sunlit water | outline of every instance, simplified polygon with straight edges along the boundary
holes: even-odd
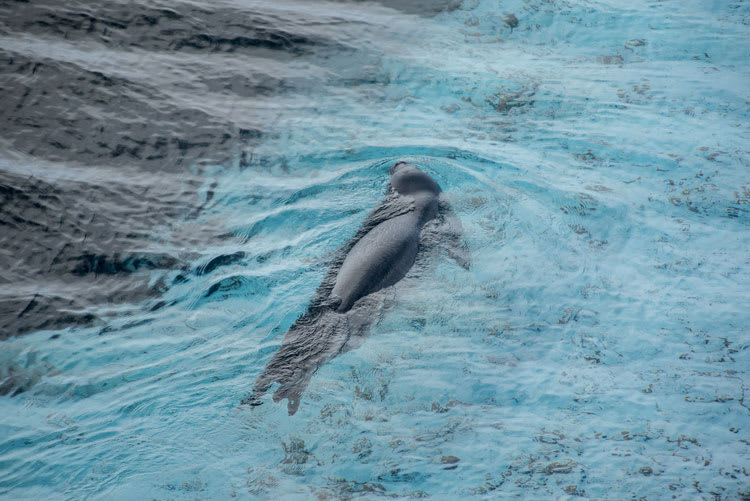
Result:
[[[263,134],[250,147],[230,152],[228,161],[194,160],[173,182],[177,188],[188,176],[194,201],[165,223],[155,210],[144,249],[181,258],[187,266],[134,269],[144,287],[158,286],[159,294],[134,303],[103,302],[86,310],[99,319],[88,326],[39,331],[2,341],[2,376],[26,389],[0,397],[0,495],[9,499],[228,499],[431,497],[647,499],[750,499],[750,285],[750,6],[742,2],[672,1],[467,1],[455,10],[424,17],[374,4],[225,2],[231,9],[263,12],[307,36],[320,32],[332,41],[295,57],[238,57],[220,52],[187,58],[105,50],[85,41],[59,42],[53,56],[127,79],[161,64],[158,84],[172,104],[184,102]],[[436,252],[390,291],[394,306],[379,317],[364,345],[329,362],[313,378],[294,417],[268,396],[256,409],[239,405],[324,276],[328,256],[353,235],[369,209],[381,200],[393,160],[415,161],[441,184],[462,221],[472,257],[470,272]],[[201,74],[261,71],[286,84],[286,90],[251,99],[198,85],[189,68]],[[6,148],[2,168],[10,172],[44,172],[45,164]],[[40,51],[43,38],[5,36],[0,46],[13,51]]]

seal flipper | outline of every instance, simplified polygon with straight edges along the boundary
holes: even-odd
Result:
[[[273,399],[276,403],[284,398],[288,399],[288,409],[289,415],[295,414],[299,406],[300,398],[312,377],[319,367],[339,354],[347,343],[350,333],[347,317],[329,309],[324,309],[308,313],[297,320],[287,333],[279,349],[265,367],[264,371],[258,378],[251,395],[242,400],[242,403],[255,406],[260,405],[260,399],[269,389],[275,381],[281,386],[274,392]]]
[[[272,399],[276,403],[286,398],[288,401],[288,415],[293,415],[297,412],[300,402],[301,396],[318,367],[313,369],[306,367],[300,367],[289,380],[283,383],[273,394]]]
[[[441,193],[439,198],[438,209],[438,217],[428,223],[424,227],[420,236],[420,245],[437,248],[444,252],[460,266],[468,271],[471,266],[471,258],[469,250],[464,238],[464,231],[462,225],[445,196]]]

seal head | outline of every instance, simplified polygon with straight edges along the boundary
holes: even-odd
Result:
[[[391,177],[390,182],[392,187],[401,195],[415,195],[422,192],[436,196],[441,192],[439,185],[429,176],[414,165],[404,162],[399,162],[391,167],[390,171]]]

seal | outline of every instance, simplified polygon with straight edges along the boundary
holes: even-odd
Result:
[[[252,394],[243,400],[243,404],[260,405],[260,399],[275,381],[281,385],[273,395],[274,403],[288,398],[288,415],[296,414],[302,393],[319,367],[339,354],[352,348],[365,335],[378,310],[378,293],[399,282],[412,267],[423,250],[441,246],[458,264],[467,269],[469,265],[468,252],[462,238],[463,231],[436,181],[414,165],[406,162],[398,162],[390,168],[390,178],[385,199],[370,213],[354,237],[336,253],[329,270],[315,294],[305,314],[300,317],[286,334],[281,347],[274,355],[256,381]]]

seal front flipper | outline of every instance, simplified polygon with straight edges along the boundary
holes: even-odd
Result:
[[[441,192],[438,204],[438,216],[423,228],[420,238],[420,245],[436,248],[445,253],[460,266],[468,271],[471,266],[471,256],[464,237],[464,231],[460,220],[453,210],[447,198]]]

